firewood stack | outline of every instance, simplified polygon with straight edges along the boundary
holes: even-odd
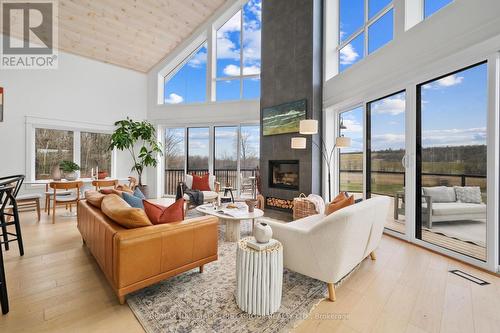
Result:
[[[282,209],[286,209],[290,210],[293,209],[293,200],[282,199],[278,198],[268,197],[266,200],[266,205],[269,207],[273,207]]]

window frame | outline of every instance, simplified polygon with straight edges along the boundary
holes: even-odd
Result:
[[[256,78],[260,80],[261,72],[258,74],[244,74],[244,53],[243,49],[244,31],[244,15],[243,11],[244,7],[248,1],[242,3],[239,7],[238,11],[233,14],[221,24],[214,26],[214,45],[213,66],[214,70],[213,75],[213,89],[214,93],[213,95],[214,101],[219,102],[227,102],[225,101],[217,101],[217,83],[221,81],[228,81],[239,80],[240,85],[239,94],[239,100],[244,100],[244,94],[243,96],[244,89],[243,87],[244,79],[251,78]],[[217,38],[217,31],[230,21],[239,10],[240,18],[240,35],[239,37],[240,41],[239,64],[240,74],[237,76],[223,76],[219,77],[217,74],[217,64],[218,60],[217,55],[217,45],[218,47]]]
[[[81,159],[81,132],[104,134],[112,134],[114,129],[113,126],[108,126],[100,124],[83,123],[77,122],[55,120],[33,117],[27,117],[26,122],[26,164],[25,168],[27,175],[26,179],[33,183],[41,180],[36,180],[36,129],[58,130],[69,131],[73,132],[73,162],[80,165]],[[110,177],[116,177],[117,171],[116,159],[117,155],[117,150],[113,149],[111,153],[111,164]]]
[[[208,75],[208,41],[209,40],[205,39],[196,47],[179,63],[172,69],[168,73],[163,75],[163,84],[162,91],[163,97],[162,103],[166,105],[173,105],[173,104],[165,102],[165,88],[168,83],[180,70],[184,68],[189,62],[197,53],[199,51],[205,46],[207,50],[207,59],[205,73],[205,82]],[[182,102],[177,104],[195,104],[206,103],[208,100],[208,91],[206,86],[205,97],[204,101],[190,102]]]
[[[335,49],[338,64],[337,69],[337,73],[342,73],[363,60],[368,56],[375,53],[393,40],[396,32],[395,21],[394,0],[392,1],[371,18],[369,18],[369,0],[364,0],[364,25],[354,32],[347,38],[343,41],[341,41],[340,32],[341,32],[340,25],[341,21],[340,12],[340,0],[338,0],[337,3],[337,36],[337,45]],[[370,53],[368,49],[369,45],[369,28],[391,10],[393,10],[393,17],[392,32],[393,36],[392,40]],[[364,33],[363,44],[364,47],[362,59],[343,70],[340,67],[340,53],[342,49],[363,33]]]

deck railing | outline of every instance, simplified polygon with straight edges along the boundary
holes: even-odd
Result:
[[[176,188],[178,183],[184,181],[184,177],[185,173],[184,169],[165,169],[165,194],[170,195],[176,195]],[[238,170],[234,169],[219,169],[214,169],[215,176],[217,181],[221,183],[221,186],[230,186],[236,189],[238,182]],[[242,178],[240,182],[240,187],[243,183],[243,185],[250,185],[243,182],[250,177],[255,177],[257,169],[255,168],[241,168],[240,171]],[[210,171],[207,169],[197,169],[193,170],[188,170],[188,174],[193,174],[202,175],[207,173]]]
[[[486,188],[486,175],[460,174],[432,173],[422,172],[422,186],[479,186],[484,193]],[[371,192],[375,194],[394,196],[395,192],[402,190],[405,185],[405,172],[401,171],[371,171]],[[345,170],[340,170],[341,190],[356,192],[362,192],[363,180],[363,170]]]

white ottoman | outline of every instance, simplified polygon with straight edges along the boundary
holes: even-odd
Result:
[[[254,237],[248,237],[241,239],[238,243],[237,251],[236,268],[237,289],[235,295],[237,304],[240,309],[252,315],[269,315],[277,311],[281,305],[283,270],[283,248],[281,243],[277,241],[272,247],[261,251],[255,250],[247,246],[246,242]]]

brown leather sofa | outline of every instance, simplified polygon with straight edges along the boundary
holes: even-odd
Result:
[[[85,201],[80,201],[78,208],[78,228],[86,245],[95,258],[118,297],[121,304],[125,303],[125,295],[151,285],[175,275],[182,273],[197,267],[203,272],[203,265],[218,259],[218,219],[214,217],[203,217],[177,222],[132,229],[126,229],[115,223],[102,213],[100,209],[93,207]]]

